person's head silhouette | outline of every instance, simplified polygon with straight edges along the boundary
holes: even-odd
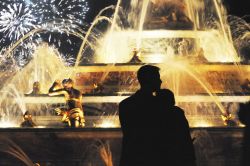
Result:
[[[158,91],[157,94],[157,95],[159,99],[160,102],[161,100],[164,104],[165,105],[170,106],[174,106],[175,104],[175,100],[174,93],[168,89],[162,89]]]
[[[150,65],[144,65],[139,69],[137,73],[137,77],[141,87],[141,91],[142,90],[150,92],[154,92],[160,89],[162,81],[161,82],[159,71],[160,69],[158,67]]]

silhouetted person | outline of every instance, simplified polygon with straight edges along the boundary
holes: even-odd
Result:
[[[238,113],[239,119],[245,126],[244,130],[244,134],[242,146],[242,164],[240,165],[245,166],[249,166],[250,164],[250,102],[246,103],[242,103],[240,104],[240,108]]]
[[[164,125],[168,126],[168,131],[173,134],[173,149],[175,149],[173,152],[173,156],[174,162],[173,160],[172,164],[167,163],[170,165],[177,166],[181,166],[183,165],[188,166],[192,166],[196,165],[195,162],[195,157],[194,148],[192,143],[192,139],[190,135],[189,126],[188,122],[186,118],[182,109],[177,106],[175,106],[175,100],[173,92],[167,89],[162,89],[158,91],[157,90],[156,95],[157,101],[160,108],[163,112],[163,116],[165,116],[167,121]]]
[[[173,93],[169,90],[166,89],[162,90],[160,88],[162,81],[161,81],[158,67],[149,65],[145,65],[138,70],[137,75],[141,88],[132,96],[122,101],[119,106],[119,117],[123,134],[122,151],[120,163],[120,166],[195,166],[195,158],[194,151],[187,121],[182,110],[178,107],[174,106],[175,102]]]
[[[171,90],[167,89],[161,89],[157,91],[156,90],[156,94],[158,101],[162,102],[161,105],[161,106],[166,107],[173,108],[174,105],[175,107],[175,99],[174,94]]]

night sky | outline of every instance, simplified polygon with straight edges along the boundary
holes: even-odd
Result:
[[[90,8],[87,14],[86,19],[87,22],[92,22],[94,18],[99,12],[102,9],[107,6],[112,5],[117,3],[117,0],[88,0],[89,8]]]
[[[249,0],[224,0],[224,2],[229,14],[234,15],[241,17],[245,16],[244,18],[247,22],[250,22],[250,11]],[[245,17],[247,16],[248,14],[248,17]]]

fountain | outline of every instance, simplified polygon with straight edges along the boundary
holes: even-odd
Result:
[[[237,113],[240,102],[245,102],[249,100],[248,92],[243,91],[241,86],[249,74],[249,68],[233,45],[233,41],[240,45],[241,39],[248,40],[250,31],[246,30],[238,35],[233,28],[232,33],[226,18],[226,12],[220,0],[203,1],[197,0],[134,0],[126,1],[118,0],[116,6],[109,6],[100,11],[90,26],[83,25],[76,13],[69,13],[66,18],[61,18],[58,6],[50,4],[53,12],[59,14],[52,17],[48,13],[40,20],[37,16],[41,10],[34,14],[27,9],[37,8],[38,4],[27,2],[28,8],[22,7],[23,3],[16,3],[11,11],[13,14],[14,9],[23,10],[25,18],[29,20],[29,26],[19,33],[5,29],[0,32],[8,34],[4,36],[13,42],[1,49],[0,62],[1,75],[0,96],[0,127],[0,131],[16,143],[23,146],[24,150],[33,161],[44,164],[85,165],[92,165],[91,159],[95,160],[94,165],[117,165],[119,158],[119,154],[121,134],[119,130],[119,122],[117,114],[119,102],[136,91],[139,85],[136,79],[136,72],[142,64],[153,64],[161,67],[162,87],[171,89],[175,93],[177,105],[183,108],[192,130],[192,135],[196,138],[194,142],[197,151],[198,165],[206,165],[207,161],[217,155],[217,157],[210,161],[207,165],[218,163],[225,164],[227,156],[237,163],[240,158],[221,152],[226,149],[232,152],[239,152],[239,146],[233,147],[232,142],[239,142],[238,138],[242,137],[240,124],[237,117]],[[56,79],[73,78],[76,88],[83,92],[83,103],[86,119],[86,127],[81,129],[73,129],[65,128],[54,112],[54,108],[66,106],[63,97],[49,97],[47,93],[50,86]],[[38,126],[34,128],[20,128],[22,116],[27,111],[31,112],[34,121]],[[40,94],[32,94],[31,90],[34,82],[40,82]],[[99,156],[93,152],[93,143],[101,147]],[[3,24],[2,20],[7,9],[0,12],[0,28]],[[205,152],[201,146],[207,146],[215,150],[212,152]],[[112,17],[105,16],[105,11],[113,11]],[[62,47],[75,48],[65,53]],[[105,140],[108,145],[100,145],[99,140]],[[0,163],[8,163],[9,157],[5,160],[0,158]],[[36,139],[37,147],[29,146],[30,142],[34,143]],[[36,24],[31,19],[38,19]],[[8,39],[1,39],[3,43]],[[230,140],[224,143],[224,139]],[[67,151],[71,155],[66,155]],[[12,9],[10,5],[8,9]]]

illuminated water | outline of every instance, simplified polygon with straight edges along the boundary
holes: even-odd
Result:
[[[175,1],[147,0],[143,1],[131,0],[130,3],[119,0],[116,6],[110,6],[101,10],[87,30],[82,30],[80,25],[69,19],[57,19],[50,21],[46,20],[39,26],[22,35],[17,40],[7,47],[1,50],[0,65],[12,70],[10,74],[5,69],[1,73],[4,77],[2,85],[0,104],[0,121],[3,127],[18,126],[22,120],[21,116],[26,110],[31,110],[38,125],[59,127],[60,125],[51,122],[59,121],[52,109],[58,106],[63,107],[64,99],[59,97],[52,99],[45,95],[36,97],[28,97],[24,95],[31,91],[33,82],[37,81],[41,83],[42,92],[46,94],[54,80],[71,77],[76,80],[76,87],[86,94],[84,101],[85,111],[91,121],[89,127],[119,127],[117,116],[117,104],[128,95],[134,92],[138,87],[135,73],[140,66],[128,63],[132,57],[132,50],[137,49],[140,60],[145,63],[157,63],[161,69],[163,83],[162,87],[171,89],[176,95],[177,104],[185,109],[188,118],[191,126],[224,126],[222,115],[227,116],[234,114],[233,118],[236,122],[237,103],[248,100],[247,97],[241,96],[239,101],[234,94],[242,92],[240,86],[248,70],[248,66],[242,66],[237,64],[243,60],[233,47],[233,41],[241,42],[233,30],[233,38],[226,17],[226,12],[220,1],[199,1],[195,0]],[[74,56],[62,55],[59,50],[62,41],[50,34],[52,32],[66,35],[68,43],[72,42],[72,36],[80,41],[79,48]],[[188,18],[189,22],[168,21],[164,23],[167,14],[171,14],[172,19]],[[165,8],[168,13],[156,15],[153,11],[160,7]],[[98,29],[104,22],[109,28],[102,34]],[[113,18],[103,15],[106,10],[114,10]],[[47,41],[43,41],[38,36],[49,34]],[[243,39],[247,38],[248,30],[240,34]],[[49,43],[53,40],[58,43],[53,46]],[[20,52],[28,58],[17,56]],[[85,63],[89,66],[78,66]],[[234,108],[229,108],[232,102]],[[42,119],[47,122],[41,123]],[[159,22],[155,23],[154,19]]]
[[[68,165],[72,165],[76,157],[81,158],[78,163],[84,163],[88,166],[101,162],[107,166],[112,166],[118,163],[121,134],[118,130],[114,132],[111,128],[119,128],[119,120],[117,114],[119,102],[136,91],[139,87],[136,77],[136,72],[142,64],[128,63],[132,57],[132,50],[136,49],[139,53],[138,56],[143,63],[154,63],[160,67],[163,84],[162,87],[171,89],[175,94],[177,105],[184,109],[190,125],[193,129],[192,135],[197,155],[197,165],[212,165],[220,163],[226,165],[236,158],[233,154],[239,154],[239,142],[242,137],[240,129],[229,128],[225,129],[226,126],[240,126],[237,116],[239,103],[248,101],[250,97],[243,92],[240,86],[245,79],[249,77],[249,66],[239,63],[250,61],[246,56],[242,56],[242,50],[249,47],[249,26],[244,20],[230,16],[229,22],[232,29],[230,30],[226,18],[226,12],[220,1],[180,0],[132,0],[128,3],[124,0],[118,0],[117,6],[109,6],[100,11],[91,25],[86,28],[82,24],[78,24],[79,18],[53,18],[41,21],[41,24],[26,31],[28,27],[21,27],[24,31],[9,38],[15,37],[11,44],[1,49],[0,56],[0,128],[19,127],[24,112],[28,110],[32,113],[34,122],[38,125],[37,128],[53,128],[41,134],[39,129],[28,130],[27,134],[22,133],[27,129],[18,129],[14,135],[12,130],[6,139],[1,138],[0,151],[11,155],[27,165],[33,165],[33,162],[21,148],[25,149],[33,157],[37,155],[45,165],[50,162],[68,164],[63,160],[69,158]],[[105,132],[101,131],[84,129],[80,132],[71,131],[66,129],[55,129],[64,127],[59,118],[52,109],[59,107],[65,107],[64,97],[47,97],[46,92],[55,79],[74,78],[76,88],[80,89],[84,94],[83,102],[87,128],[107,128]],[[170,13],[174,9],[188,17],[193,24],[192,28],[176,28],[178,22],[162,23],[161,17],[153,14],[152,10],[158,6],[163,6]],[[34,81],[40,81],[42,94],[36,96],[30,95]],[[61,47],[72,48],[74,44],[79,46],[76,51],[65,53],[61,51]],[[107,16],[103,13],[113,9],[113,17]],[[200,129],[199,127],[213,127],[209,129]],[[231,118],[231,124],[224,119]],[[102,31],[102,26],[106,26],[107,30]],[[151,20],[161,21],[155,24]],[[30,18],[29,13],[24,18]],[[63,46],[63,41],[69,44]],[[14,31],[5,35],[10,36]],[[19,147],[17,142],[22,142]]]

